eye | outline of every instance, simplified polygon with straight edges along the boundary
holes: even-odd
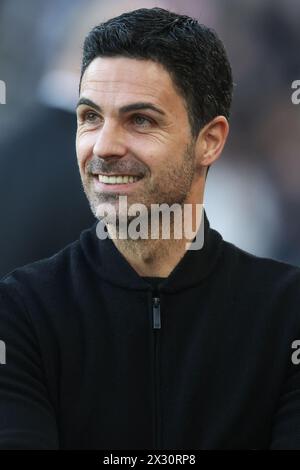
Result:
[[[88,111],[84,113],[83,117],[84,121],[88,122],[89,123],[94,123],[98,117],[98,116],[95,112],[91,111]]]
[[[78,120],[82,126],[84,124],[88,125],[95,124],[99,118],[98,114],[94,111],[90,109],[84,109],[78,111]]]
[[[147,127],[152,124],[152,120],[149,118],[142,115],[134,115],[133,118],[134,123],[138,125],[140,127]]]

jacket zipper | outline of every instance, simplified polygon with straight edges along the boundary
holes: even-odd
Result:
[[[161,436],[160,421],[160,401],[159,390],[160,386],[159,379],[159,332],[161,328],[160,297],[152,297],[152,314],[153,318],[154,340],[154,403],[154,443],[155,449],[160,449]]]
[[[161,327],[161,323],[160,304],[160,298],[158,297],[153,297],[152,300],[153,321],[153,328],[156,329],[160,329]]]

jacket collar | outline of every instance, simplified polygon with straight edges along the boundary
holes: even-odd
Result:
[[[98,221],[91,228],[82,232],[80,238],[80,245],[83,251],[85,257],[90,266],[102,279],[106,280],[115,285],[129,289],[138,290],[149,290],[149,284],[135,271],[116,247],[113,242],[109,237],[103,240],[98,238],[96,232]],[[223,243],[222,236],[216,231],[211,228],[205,210],[201,223],[204,223],[204,243],[202,249],[198,250],[187,250],[182,258],[167,278],[160,284],[160,292],[175,292],[196,285],[209,275],[221,254]]]

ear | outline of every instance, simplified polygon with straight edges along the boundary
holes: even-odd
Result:
[[[211,165],[218,159],[221,154],[225,144],[229,131],[229,124],[227,120],[224,116],[217,116],[202,128],[198,135],[195,148],[196,150],[197,163],[202,167],[206,167]]]

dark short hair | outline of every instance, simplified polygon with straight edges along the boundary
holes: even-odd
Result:
[[[201,128],[216,116],[221,115],[229,118],[233,86],[231,68],[223,44],[214,31],[191,17],[177,14],[161,8],[142,8],[119,15],[100,24],[92,29],[85,39],[84,44],[80,83],[85,70],[95,58],[120,56],[137,59],[150,59],[162,65],[168,71],[179,94],[184,97],[193,137],[197,136]]]

